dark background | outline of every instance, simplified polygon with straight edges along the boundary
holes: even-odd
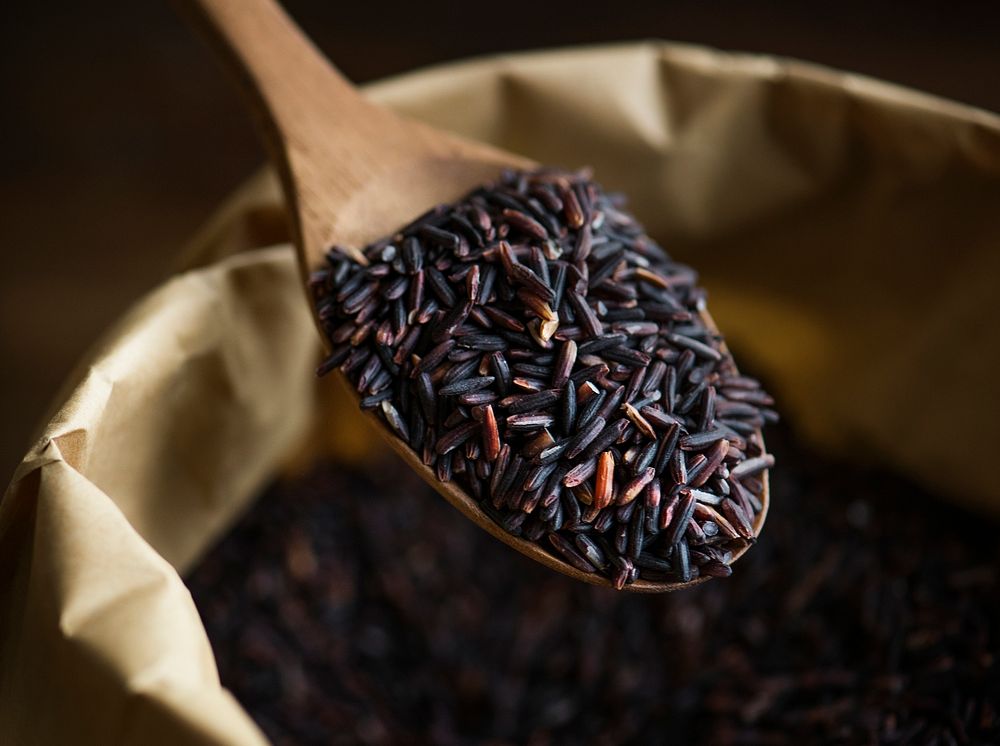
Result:
[[[17,4],[0,11],[0,112],[0,244],[5,260],[0,279],[0,403],[4,424],[0,432],[0,482],[4,482],[28,444],[31,431],[68,371],[97,335],[137,297],[161,281],[178,249],[219,202],[264,159],[240,101],[200,41],[192,37],[165,0],[87,3],[58,1]],[[762,0],[671,0],[597,3],[506,0],[495,9],[469,2],[324,2],[320,0],[288,0],[285,5],[352,80],[362,82],[437,62],[492,52],[618,40],[660,38],[797,57],[886,79],[996,111],[1000,108],[1000,3],[884,2],[793,3]]]

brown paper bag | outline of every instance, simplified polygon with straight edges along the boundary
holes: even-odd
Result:
[[[373,86],[370,95],[411,115],[561,166],[593,165],[605,186],[626,190],[639,217],[675,256],[702,270],[714,315],[744,364],[765,376],[786,417],[815,444],[852,459],[881,460],[942,492],[986,511],[1000,511],[1000,490],[987,453],[996,406],[994,371],[1000,361],[1000,336],[991,329],[1000,267],[1000,120],[993,115],[866,79],[772,58],[722,54],[692,47],[650,43],[492,58],[418,73]],[[349,458],[363,455],[367,443],[352,424],[341,434],[318,430],[316,412],[351,411],[312,379],[319,346],[300,291],[292,251],[284,241],[278,189],[265,173],[233,197],[182,260],[185,271],[143,300],[105,336],[74,375],[0,504],[0,744],[257,744],[264,737],[219,682],[204,630],[180,576],[280,466],[322,444]]]

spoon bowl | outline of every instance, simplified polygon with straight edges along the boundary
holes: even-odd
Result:
[[[432,206],[455,201],[475,187],[495,180],[504,168],[530,169],[538,165],[523,157],[414,122],[369,102],[338,72],[273,0],[183,0],[183,5],[237,75],[252,106],[287,199],[303,282],[307,289],[310,274],[323,265],[328,250],[335,244],[360,263],[368,264],[359,248],[395,231]],[[378,432],[412,469],[471,521],[530,558],[580,581],[613,588],[609,578],[581,571],[533,543],[508,533],[482,510],[475,499],[453,482],[441,482],[412,449],[369,412]],[[668,592],[705,581],[705,576],[686,583],[653,582],[640,579],[624,587],[640,592]],[[759,534],[768,513],[767,472],[763,474],[762,510],[756,516],[752,533]],[[715,332],[711,318],[703,311],[705,324]],[[745,551],[746,546],[733,554],[733,561]]]
[[[614,589],[613,583],[606,576],[582,571],[544,550],[539,544],[525,540],[506,531],[486,514],[475,500],[453,481],[445,483],[438,480],[436,474],[417,457],[408,445],[391,432],[373,412],[365,411],[365,416],[384,441],[429,485],[467,518],[496,538],[533,560],[574,579],[594,585]],[[658,593],[669,592],[697,585],[709,580],[710,576],[702,576],[687,582],[654,582],[640,578],[624,586],[622,590],[640,593]],[[757,514],[753,527],[754,536],[759,536],[765,522],[769,507],[769,489],[768,474],[765,470],[762,474],[764,487],[760,497],[763,509]],[[338,376],[338,382],[358,401],[357,393],[344,376]],[[731,565],[750,548],[751,544],[746,544],[732,553]]]

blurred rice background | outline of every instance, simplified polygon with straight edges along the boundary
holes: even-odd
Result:
[[[192,37],[166,1],[105,0],[97,4],[53,0],[6,5],[0,25],[0,85],[4,147],[0,153],[0,243],[6,259],[0,282],[0,404],[5,422],[0,431],[0,467],[7,478],[29,443],[30,433],[70,368],[101,331],[136,298],[163,280],[178,249],[227,193],[264,160],[239,97],[200,41]],[[790,3],[773,0],[648,0],[593,4],[561,0],[504,0],[501,10],[481,4],[435,1],[419,3],[337,3],[320,0],[288,0],[284,4],[352,80],[363,82],[443,61],[496,52],[644,38],[660,38],[796,57],[889,80],[995,111],[1000,110],[1000,3],[912,1],[907,3],[846,1],[832,4]]]

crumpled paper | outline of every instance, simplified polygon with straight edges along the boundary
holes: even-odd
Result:
[[[701,269],[714,316],[743,364],[765,376],[786,418],[818,448],[907,472],[931,489],[985,511],[1000,512],[1000,488],[988,456],[997,406],[994,379],[1000,356],[1000,336],[993,330],[1000,262],[1000,119],[994,115],[864,78],[770,57],[724,54],[695,47],[646,43],[498,57],[407,75],[368,88],[373,98],[416,117],[562,167],[592,166],[606,187],[627,191],[635,211],[674,256]],[[320,347],[300,289],[275,180],[265,172],[240,189],[180,260],[183,271],[137,305],[98,344],[73,376],[0,503],[0,744],[260,744],[264,736],[219,683],[209,642],[180,576],[235,519],[266,480],[324,448],[344,458],[363,458],[370,443],[347,401],[312,377]],[[346,423],[330,431],[331,412]]]

